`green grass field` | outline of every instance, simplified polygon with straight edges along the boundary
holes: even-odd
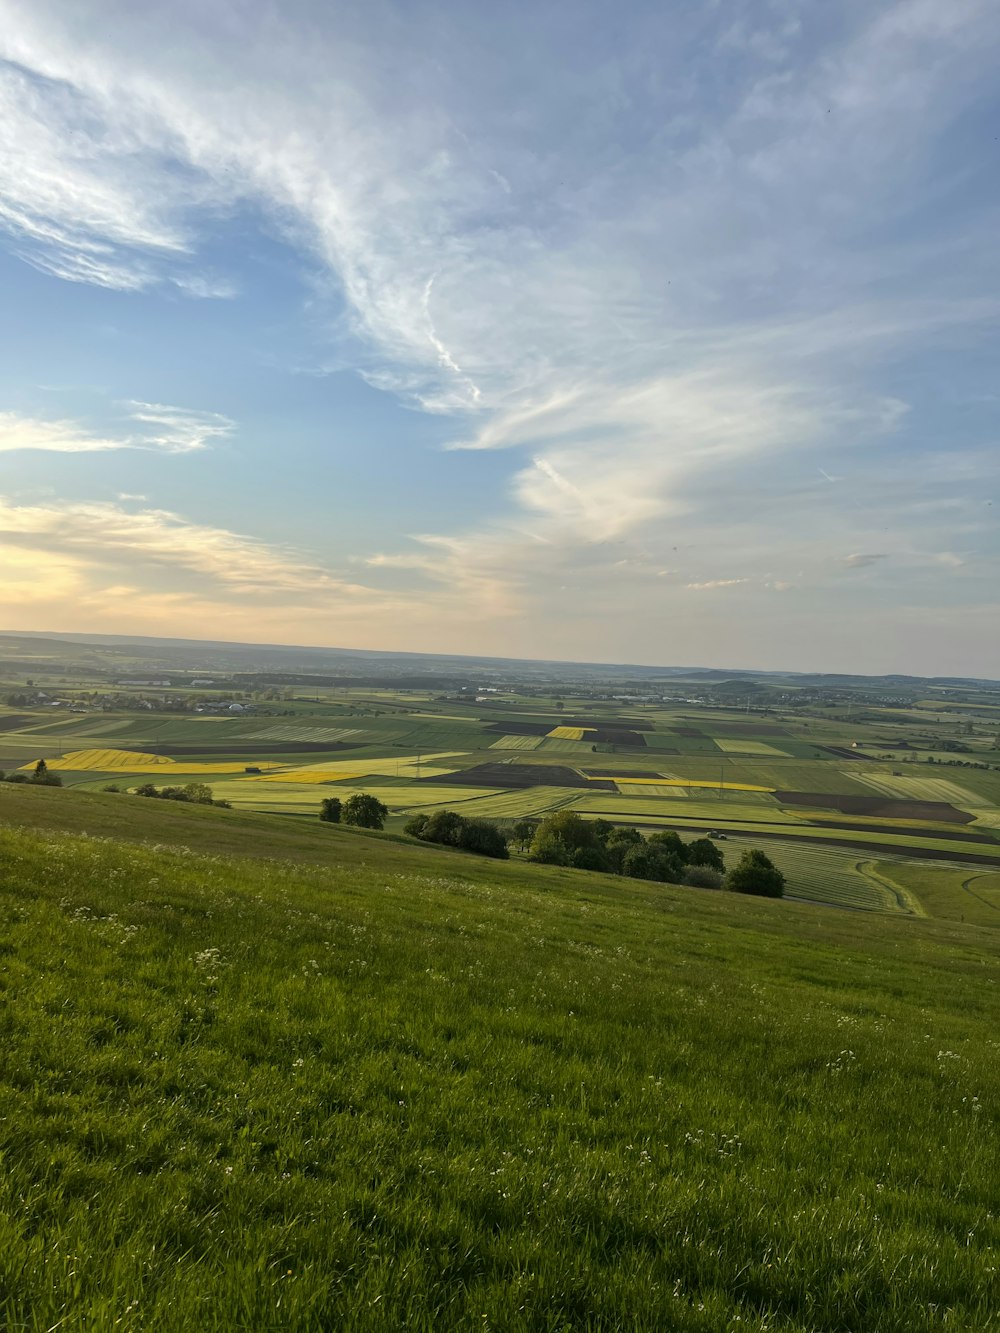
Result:
[[[271,817],[64,791],[9,788],[0,793],[0,975],[4,1058],[0,1067],[0,1325],[12,1329],[350,1329],[635,1330],[917,1333],[994,1328],[999,1307],[996,1136],[1000,1097],[996,1044],[1000,934],[954,923],[845,912],[484,860],[386,838]]]

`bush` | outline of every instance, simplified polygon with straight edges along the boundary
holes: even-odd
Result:
[[[341,821],[342,809],[342,803],[339,797],[329,797],[321,800],[319,812],[319,819],[324,822],[338,823]]]
[[[404,833],[413,837],[422,838],[428,821],[428,815],[421,813],[410,818],[404,826]]]
[[[750,849],[744,852],[736,866],[730,871],[725,880],[726,887],[733,892],[778,898],[783,896],[785,884],[784,876],[764,853],[758,849]]]
[[[724,881],[724,876],[718,871],[706,865],[695,864],[686,866],[683,874],[682,883],[689,886],[711,889],[721,889]]]

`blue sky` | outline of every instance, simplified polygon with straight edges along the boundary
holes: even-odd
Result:
[[[1000,11],[992,0],[605,4],[311,3],[0,0],[0,628],[161,634],[411,650],[661,663],[1000,676],[1000,380],[996,366],[1000,309]]]

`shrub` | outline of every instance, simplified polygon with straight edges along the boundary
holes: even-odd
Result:
[[[423,837],[424,831],[428,822],[428,816],[422,812],[411,817],[404,826],[404,833],[410,836],[419,838]]]
[[[330,797],[322,799],[320,804],[319,815],[319,819],[324,822],[338,823],[341,821],[342,809],[342,803],[339,797]]]
[[[686,867],[683,874],[682,883],[689,886],[711,889],[719,889],[723,887],[724,877],[720,872],[706,865],[694,864]]]
[[[726,877],[725,884],[728,889],[735,892],[760,896],[777,897],[783,896],[785,884],[784,876],[764,853],[758,849],[750,849],[744,852],[737,864]]]

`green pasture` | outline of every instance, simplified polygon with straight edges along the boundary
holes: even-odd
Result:
[[[0,941],[4,995],[0,1095],[0,1326],[13,1329],[302,1330],[674,1330],[678,1333],[930,1333],[991,1328],[999,1305],[996,1135],[1000,1116],[1000,1072],[994,1043],[1000,1014],[1000,934],[957,923],[751,899],[478,858],[303,821],[103,795],[0,789]],[[796,873],[839,881],[848,904],[850,872],[812,859]]]

